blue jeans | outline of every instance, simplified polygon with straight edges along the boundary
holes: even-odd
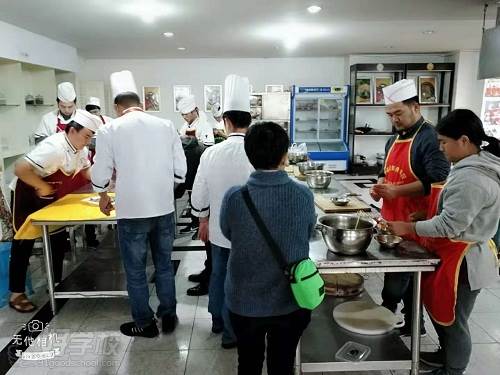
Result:
[[[123,261],[127,279],[127,287],[133,318],[138,327],[144,327],[149,325],[155,316],[149,304],[149,290],[146,272],[147,251],[150,247],[155,268],[155,276],[156,292],[160,302],[157,312],[157,317],[161,318],[166,315],[175,315],[176,311],[175,286],[174,271],[171,261],[171,255],[174,237],[174,224],[173,213],[151,218],[121,219],[117,220],[118,228],[118,237],[120,250]]]
[[[222,336],[222,343],[228,343],[236,341],[236,337],[232,328],[228,310],[225,301],[224,283],[226,278],[228,257],[229,258],[230,249],[217,246],[218,245],[211,244],[212,256],[212,272],[210,277],[209,290],[209,299],[208,310],[212,315],[212,319],[214,323],[218,323],[223,322],[224,328]]]

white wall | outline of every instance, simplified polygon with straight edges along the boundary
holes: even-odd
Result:
[[[79,62],[76,48],[53,40],[1,21],[0,22],[0,34],[2,38],[2,43],[0,43],[0,58],[4,58],[54,68],[74,72],[78,71]]]
[[[255,92],[263,92],[266,84],[281,84],[287,87],[291,85],[327,86],[344,84],[345,58],[340,57],[326,58],[261,59],[159,59],[137,60],[91,59],[83,61],[78,77],[79,82],[100,80],[104,81],[107,93],[108,108],[112,108],[109,104],[109,76],[112,72],[125,69],[132,70],[139,90],[144,86],[161,86],[161,111],[156,115],[172,120],[179,128],[182,123],[181,114],[173,112],[173,85],[191,85],[199,107],[203,108],[204,101],[203,88],[204,84],[219,84],[223,85],[225,76],[232,73],[248,76]]]
[[[472,110],[479,116],[481,115],[481,110],[484,84],[484,80],[478,80],[477,78],[479,62],[479,50],[474,51],[460,51],[450,56],[448,61],[456,63],[454,96],[453,105],[454,108],[466,108]]]

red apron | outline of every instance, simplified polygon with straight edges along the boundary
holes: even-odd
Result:
[[[414,173],[411,166],[411,152],[413,141],[420,129],[420,127],[412,138],[404,140],[400,140],[398,136],[389,151],[387,155],[384,168],[385,178],[385,183],[395,185],[404,185],[419,181]],[[397,197],[391,200],[384,199],[381,212],[382,217],[388,221],[411,221],[409,215],[418,211],[423,211],[427,212],[429,198],[424,196],[422,197]],[[406,239],[416,239],[417,236],[405,236]]]
[[[56,133],[63,132],[65,131],[66,125],[66,124],[61,123],[59,116],[57,117],[56,132]]]
[[[448,238],[440,238],[420,237],[418,242],[433,254],[438,255],[440,259],[440,263],[434,272],[424,272],[422,275],[422,301],[432,319],[439,324],[444,326],[448,326],[453,324],[455,320],[455,307],[457,296],[457,287],[460,268],[464,257],[472,243],[452,240]],[[427,219],[434,217],[438,212],[439,199],[444,185],[437,184],[432,185]]]
[[[14,228],[16,232],[22,225],[28,216],[33,213],[72,192],[89,183],[80,171],[77,175],[67,175],[59,170],[48,177],[43,178],[44,181],[54,185],[56,190],[54,194],[43,198],[38,197],[34,188],[19,179],[17,181],[14,196],[13,214]]]

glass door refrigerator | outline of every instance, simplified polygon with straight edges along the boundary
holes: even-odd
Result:
[[[348,167],[349,153],[347,142],[348,126],[349,86],[320,87],[308,87],[292,86],[290,135],[292,143],[300,144],[305,142],[310,159],[325,162],[325,168],[334,171],[346,171]]]

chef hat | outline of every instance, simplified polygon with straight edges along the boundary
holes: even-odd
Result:
[[[414,81],[410,79],[403,79],[389,86],[382,88],[385,100],[386,105],[395,103],[403,101],[417,96],[417,89]]]
[[[61,102],[65,102],[68,103],[73,102],[76,98],[76,93],[73,84],[69,82],[63,82],[58,85],[57,90],[57,97]]]
[[[90,106],[95,106],[101,108],[100,101],[100,99],[96,97],[89,97],[86,106],[92,105]]]
[[[132,92],[138,95],[138,93],[134,78],[131,72],[127,70],[124,70],[119,72],[115,72],[110,75],[110,79],[112,95],[113,100],[120,94],[127,92]]]
[[[213,116],[216,117],[221,117],[223,113],[222,110],[221,104],[220,103],[216,103],[212,106],[211,111]]]
[[[102,123],[101,119],[98,117],[86,111],[79,109],[77,109],[74,118],[73,116],[73,121],[85,127],[94,132],[96,132]]]
[[[237,111],[250,112],[250,86],[249,81],[247,77],[243,77],[233,74],[226,76],[225,83],[225,89],[224,112],[231,111]]]
[[[178,104],[178,108],[181,114],[186,114],[192,112],[196,107],[195,98],[193,95],[189,95],[179,100]]]

